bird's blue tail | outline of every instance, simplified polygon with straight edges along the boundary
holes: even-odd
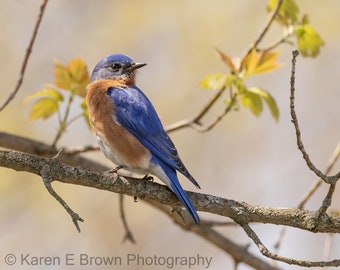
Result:
[[[175,194],[187,210],[195,224],[199,224],[200,223],[200,219],[196,210],[192,204],[186,193],[181,186],[178,179],[176,172],[177,171],[164,163],[160,160],[158,160],[159,165],[160,165],[166,175],[168,179],[168,181],[164,181]]]
[[[175,172],[175,176],[171,181],[171,187],[172,191],[176,194],[177,197],[182,203],[189,213],[195,224],[199,224],[200,223],[200,219],[196,210],[192,204],[186,193],[180,185],[178,180],[177,177],[176,173]]]

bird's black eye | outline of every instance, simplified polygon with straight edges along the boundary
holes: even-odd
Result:
[[[115,63],[113,64],[109,67],[113,70],[111,71],[117,72],[121,69],[122,65],[118,63]]]

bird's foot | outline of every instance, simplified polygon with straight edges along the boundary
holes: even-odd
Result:
[[[125,167],[122,165],[120,165],[110,170],[106,171],[105,170],[105,174],[113,175],[111,174],[113,174],[114,179],[113,183],[117,180],[119,176],[118,174],[118,170],[122,169],[123,168]]]
[[[116,166],[116,167],[105,172],[106,173],[110,174],[113,173],[114,174],[118,172],[118,170],[119,170],[125,167],[126,166],[120,165],[118,166]]]

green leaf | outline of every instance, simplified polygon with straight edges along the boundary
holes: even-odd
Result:
[[[225,86],[227,86],[229,81],[228,79],[228,75],[220,73],[215,73],[217,74],[211,74],[203,78],[200,83],[199,82],[200,87],[207,89],[220,89]]]
[[[232,82],[232,84],[236,87],[237,93],[241,95],[245,93],[246,91],[247,93],[247,88],[244,83],[244,80],[241,79],[237,77],[235,77],[235,78]]]
[[[275,99],[266,91],[260,88],[254,87],[252,88],[248,88],[248,92],[249,91],[262,97],[262,98],[266,103],[272,115],[277,122],[279,118],[279,110],[276,103]]]
[[[59,91],[50,87],[45,87],[45,88],[30,95],[25,98],[22,103],[25,104],[36,98],[40,98],[38,100],[34,102],[31,108],[29,118],[34,121],[41,118],[46,119],[53,115],[59,108],[59,103],[63,101],[63,97]]]
[[[261,113],[263,109],[263,106],[261,98],[259,95],[250,91],[246,91],[242,96],[241,94],[241,101],[243,106],[249,108],[252,113],[257,116],[259,116]]]
[[[59,91],[50,87],[45,87],[45,88],[30,95],[25,98],[22,102],[24,104],[28,103],[29,102],[35,98],[42,97],[48,97],[55,100],[60,102],[63,101],[63,97]]]
[[[297,5],[294,0],[283,0],[283,2],[280,8],[277,16],[276,19],[278,21],[282,24],[286,26],[294,24],[298,21],[299,13],[299,9]],[[267,8],[269,11],[273,11],[277,6],[278,2],[278,0],[269,0]]]
[[[317,33],[315,29],[308,24],[303,24],[303,25],[296,26],[295,31],[297,38],[298,47],[302,55],[306,57],[316,57],[320,52],[320,46],[324,46],[324,42],[319,34]]]
[[[53,98],[51,98],[45,97],[47,98],[42,98],[36,101],[32,106],[30,113],[30,119],[34,121],[40,119],[40,118],[45,119],[49,118],[50,117],[58,110],[59,106],[59,104],[57,100]]]

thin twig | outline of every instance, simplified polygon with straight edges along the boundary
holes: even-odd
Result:
[[[56,146],[57,143],[60,139],[62,135],[66,130],[68,123],[68,119],[71,106],[72,102],[73,102],[74,96],[72,92],[71,92],[69,96],[65,113],[63,118],[61,122],[59,122],[59,128],[56,136],[52,144],[52,146]]]
[[[13,100],[20,88],[22,84],[24,77],[28,61],[36,38],[38,31],[46,6],[48,2],[48,0],[43,0],[43,1],[40,7],[40,12],[37,18],[35,26],[28,47],[27,47],[25,56],[22,65],[19,78],[16,86],[14,90],[8,97],[0,107],[0,111],[1,111]]]
[[[307,202],[315,192],[322,183],[323,182],[322,179],[319,179],[315,181],[315,182],[311,187],[309,191],[304,195],[302,199],[297,206],[297,208],[302,209],[304,209],[304,207]],[[338,160],[340,156],[340,144],[339,142],[333,153],[329,161],[329,163],[324,173],[325,175],[329,174]]]
[[[53,177],[51,177],[51,173],[50,166],[46,165],[42,168],[41,172],[41,176],[43,180],[45,186],[49,193],[60,203],[70,216],[78,232],[80,233],[80,228],[78,222],[82,222],[84,221],[77,213],[73,211],[63,199],[56,193],[51,184],[52,180],[53,182]],[[61,149],[57,154],[52,160],[52,163],[58,163],[59,161],[59,157],[62,151]]]
[[[329,190],[326,196],[323,201],[321,206],[318,212],[319,216],[319,218],[322,218],[325,214],[328,208],[330,207],[337,182],[330,184]],[[338,144],[331,160],[331,164],[334,165],[339,157],[340,155],[340,144]],[[329,170],[325,173],[328,174],[330,170],[333,166],[329,166]]]
[[[122,220],[124,229],[125,229],[125,235],[123,239],[123,241],[125,241],[127,240],[134,244],[136,243],[136,242],[132,233],[128,225],[125,214],[124,207],[124,194],[119,194],[119,202],[120,216]]]
[[[209,131],[219,123],[231,110],[234,106],[236,102],[236,100],[237,94],[234,94],[231,99],[228,105],[221,114],[220,114],[209,124],[204,127],[199,128],[200,133],[201,132],[205,132]]]
[[[295,89],[295,74],[296,58],[300,52],[294,50],[293,55],[292,63],[291,80],[291,90],[290,105],[291,111],[292,121],[295,127],[298,147],[302,153],[304,158],[306,161],[309,168],[310,168],[309,162],[310,163],[308,155],[305,151],[302,142],[301,138],[301,134],[298,123],[294,107],[295,107],[294,103],[295,95],[294,97]],[[312,196],[321,185],[324,180],[313,170],[321,179],[316,180],[312,185],[308,191],[303,197],[296,207],[299,209],[303,209],[306,203]],[[329,191],[326,196],[318,212],[318,218],[321,218],[325,213],[330,205],[332,196],[334,192],[335,185],[331,184]],[[331,158],[323,176],[328,175],[338,159],[340,155],[340,144],[338,144]],[[274,245],[274,248],[278,251],[285,235],[286,228],[282,228],[278,239]],[[311,166],[315,167],[314,165]]]
[[[190,119],[183,120],[168,126],[164,129],[169,133],[186,127],[192,127],[199,130],[200,128],[201,122],[200,124],[201,119],[205,116],[220,97],[225,91],[226,87],[224,86],[217,92],[199,112],[194,118]]]
[[[317,267],[336,266],[340,266],[340,260],[324,261],[311,261],[299,260],[282,256],[277,254],[277,253],[270,251],[262,242],[257,235],[251,228],[248,224],[240,224],[244,231],[245,231],[249,238],[251,238],[262,254],[267,257],[274,260],[283,262],[288,264],[301,266],[306,267]]]
[[[237,94],[233,94],[227,107],[212,121],[208,124],[203,126],[201,122],[200,121],[216,102],[225,90],[225,87],[222,87],[213,97],[203,108],[198,114],[197,116],[192,119],[183,120],[173,124],[166,127],[165,130],[169,133],[173,131],[178,130],[185,127],[190,127],[198,131],[203,133],[209,131],[219,123],[231,110],[235,104],[236,102]]]
[[[225,92],[226,88],[224,85],[207,104],[195,118],[194,117],[193,123],[200,124],[200,120],[204,117],[203,116],[207,114],[207,113],[212,107],[223,93]]]
[[[294,35],[294,32],[292,30],[288,30],[283,36],[264,49],[264,51],[269,51],[273,50],[277,47],[283,43],[287,43],[292,45],[294,43],[287,40]]]
[[[270,27],[274,21],[275,18],[278,13],[281,6],[283,2],[283,0],[279,0],[275,9],[272,13],[267,22],[261,31],[256,39],[247,52],[246,56],[247,55],[250,54],[252,50],[257,48],[259,44],[263,39],[265,35],[268,31]]]
[[[335,190],[336,184],[337,182],[330,184],[329,189],[326,196],[323,201],[321,206],[318,211],[318,216],[319,218],[323,218],[323,217],[326,213],[327,209],[330,207],[332,200],[333,195]]]
[[[306,193],[302,198],[298,204],[297,207],[299,209],[304,209],[304,207],[307,202],[321,185],[323,182],[323,180],[319,178],[314,182]],[[329,174],[335,165],[338,160],[340,156],[340,143],[338,143],[330,159],[327,167],[324,173],[325,174]],[[282,227],[280,234],[275,244],[274,245],[276,252],[279,250],[284,237],[286,232],[286,227]]]
[[[296,59],[299,54],[299,50],[295,50],[294,52],[293,50],[292,68],[291,72],[290,91],[290,111],[292,119],[292,123],[294,124],[296,135],[297,144],[298,148],[301,152],[306,163],[310,170],[312,171],[319,177],[324,181],[329,184],[335,183],[340,177],[340,172],[332,176],[328,176],[324,174],[318,169],[316,167],[312,162],[309,157],[308,153],[305,150],[301,137],[301,133],[298,122],[297,116],[296,116],[294,100],[295,98],[295,71]]]

